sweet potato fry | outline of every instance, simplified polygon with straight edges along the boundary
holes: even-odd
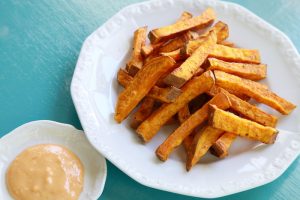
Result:
[[[233,90],[237,90],[241,93],[251,97],[257,101],[265,104],[273,108],[283,114],[289,114],[296,106],[288,101],[278,96],[274,93],[267,89],[259,83],[246,79],[241,78],[237,76],[229,74],[225,72],[215,70],[214,72],[216,79],[216,85],[221,87],[225,89]]]
[[[213,31],[215,32],[217,41],[215,42],[220,42],[227,38],[229,34],[228,25],[220,21],[217,23],[210,29],[201,35],[194,39],[188,41],[186,45],[182,48],[181,54],[186,56],[184,57],[186,57],[190,56],[205,40],[205,38],[209,35],[211,31]]]
[[[235,111],[248,119],[249,119],[262,125],[273,127],[275,127],[278,119],[277,117],[264,112],[264,111],[253,105],[243,100],[232,94],[231,94],[225,90],[222,90],[222,92],[226,94],[229,98],[231,102],[231,108]]]
[[[171,69],[175,65],[175,61],[171,58],[162,56],[151,60],[151,61],[140,70],[126,88],[122,91],[118,97],[116,108],[115,119],[118,123],[122,122],[137,105],[147,94],[156,83],[162,74]]]
[[[161,43],[154,44],[150,44],[142,46],[141,51],[142,55],[146,58],[147,57],[153,52],[161,47],[164,43],[165,42],[159,42]]]
[[[199,76],[200,77],[195,77],[188,82],[182,89],[182,94],[176,98],[174,102],[168,104],[164,104],[156,111],[149,117],[138,127],[137,132],[145,142],[148,142],[159,130],[166,122],[168,120],[174,115],[190,101],[197,96],[203,93],[211,88],[214,84],[214,78],[212,72],[208,71]]]
[[[133,51],[130,59],[126,66],[126,68],[130,75],[134,76],[142,67],[143,65],[143,60],[141,52],[142,46],[146,45],[145,44],[146,39],[147,27],[140,27],[142,28],[138,28],[134,33],[133,46]]]
[[[244,94],[240,94],[238,91],[234,90],[231,90],[227,89],[225,90],[232,94],[236,96],[245,101],[249,101],[250,100],[250,96],[249,98],[248,96]],[[211,89],[211,90],[206,92],[206,94],[208,94],[210,96],[214,96],[220,92],[221,92],[223,88],[222,88],[218,86],[214,85]]]
[[[235,44],[233,42],[227,41],[226,40],[224,41],[218,42],[218,44],[230,47],[235,47]]]
[[[131,120],[130,126],[134,129],[136,129],[146,118],[150,116],[154,108],[155,100],[153,98],[149,97],[145,97],[142,102],[140,106],[136,112],[134,114],[132,119]]]
[[[152,88],[147,95],[147,97],[150,97],[157,100],[161,102],[168,103],[174,102],[175,99],[182,93],[181,90],[175,87],[171,87],[161,88],[157,86],[153,86]],[[118,81],[122,86],[126,88],[133,79],[127,72],[122,69],[120,69],[118,73]]]
[[[180,53],[180,49],[175,50],[170,52],[163,52],[159,54],[162,56],[167,56],[171,57],[176,61],[178,61],[182,59],[182,57]]]
[[[198,34],[198,33],[191,31],[189,31],[171,40],[162,46],[160,47],[159,51],[162,52],[170,52],[178,49],[184,46],[187,41],[190,40],[195,39],[200,36]]]
[[[263,79],[266,77],[267,67],[265,64],[255,64],[237,63],[227,62],[213,58],[209,58],[210,68],[209,66],[208,70],[218,70],[222,71],[248,79],[256,81],[259,80]]]
[[[237,136],[236,134],[228,132],[225,132],[211,147],[210,149],[211,153],[220,158],[223,158],[227,156],[228,155],[228,151],[231,145],[236,138]]]
[[[260,55],[258,51],[259,50],[252,49],[254,50],[250,49],[234,48],[222,45],[217,45],[214,45],[214,47],[210,49],[209,56],[210,57],[218,58],[222,60],[229,61],[237,62],[248,63],[259,64],[260,62]]]
[[[278,132],[277,130],[271,127],[261,125],[257,123],[237,116],[231,113],[218,108],[218,107],[214,105],[210,105],[209,107],[210,111],[209,124],[210,125],[215,128],[236,134],[243,137],[247,137],[251,139],[257,140],[262,142],[268,144],[274,143]]]
[[[175,148],[179,146],[186,137],[191,134],[194,129],[201,124],[206,120],[207,120],[209,113],[209,104],[217,105],[219,107],[223,109],[226,109],[230,107],[230,101],[227,96],[223,93],[220,93],[214,97],[209,101],[200,109],[193,114],[171,134],[168,137],[156,150],[156,154],[159,159],[163,161],[167,160],[167,159],[170,154]]]
[[[203,129],[196,133],[189,151],[186,166],[187,171],[189,171],[200,159],[200,158],[204,156],[209,149],[217,140],[223,133],[224,131],[214,128],[210,126],[205,126]]]
[[[178,115],[178,119],[180,123],[181,124],[190,117],[190,113],[189,106],[187,105],[185,105],[182,109],[181,108],[177,114]],[[185,149],[186,152],[188,153],[188,152],[193,140],[193,137],[191,133],[190,135],[186,137],[183,141],[183,145]]]
[[[198,48],[193,54],[193,55],[188,58],[182,65],[171,72],[164,80],[164,81],[167,85],[171,85],[176,87],[179,88],[183,85],[195,74],[202,64],[206,59],[208,54],[206,53],[210,47],[211,46],[216,43],[216,36],[213,30],[206,38],[206,39]]]
[[[142,49],[142,54],[144,57],[148,57],[152,52],[157,50],[162,46],[163,46],[165,42],[161,42],[156,44],[151,44],[143,46]],[[179,19],[178,18],[177,22],[179,21],[183,21],[187,19],[189,19],[193,17],[192,14],[186,11],[184,11],[181,15]],[[174,50],[174,46],[172,50],[166,51],[162,51],[161,49],[161,52],[167,52],[172,51],[178,49],[176,47]],[[165,47],[162,49],[167,50],[165,49],[169,47]],[[174,45],[174,41],[173,44]],[[171,45],[170,43],[169,45]]]
[[[153,44],[157,43],[163,40],[170,39],[175,37],[179,34],[186,31],[190,30],[190,29],[206,27],[212,23],[214,21],[215,17],[215,13],[213,9],[209,8],[208,8],[200,15],[187,20],[179,21],[171,25],[152,30],[149,34],[148,36],[150,40]]]

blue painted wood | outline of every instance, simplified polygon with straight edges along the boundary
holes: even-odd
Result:
[[[132,3],[138,2],[138,0],[112,1],[98,0],[44,0],[38,1],[30,0],[26,1],[20,0],[0,0],[0,137],[21,124],[34,120],[47,119],[72,124],[78,128],[81,126],[70,97],[70,82],[82,42],[89,34],[123,7]],[[298,49],[300,49],[299,25],[300,17],[300,0],[275,0],[271,1],[231,0],[240,4],[252,11],[284,32],[290,37]],[[142,199],[147,200],[154,199],[175,200],[184,199],[188,200],[193,198],[152,189],[141,185],[134,181],[108,162],[108,173],[107,182],[101,199]],[[287,171],[277,180],[264,186],[248,191],[222,198],[220,200],[251,199],[291,199],[289,200],[300,199],[300,162],[298,158]]]

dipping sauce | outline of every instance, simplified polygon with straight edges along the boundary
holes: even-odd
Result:
[[[6,175],[6,182],[8,190],[15,200],[66,200],[77,200],[83,188],[84,171],[82,163],[76,155],[69,150],[59,145],[47,144],[41,144],[28,148],[18,155],[8,168]]]

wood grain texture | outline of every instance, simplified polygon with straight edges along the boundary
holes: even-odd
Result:
[[[81,129],[81,127],[70,96],[69,88],[73,72],[81,46],[85,38],[93,31],[122,8],[139,0],[110,1],[100,0],[80,0],[42,1],[0,0],[0,7],[0,114],[0,137],[16,127],[26,122],[39,119],[48,119],[71,124]],[[285,1],[281,0],[270,1],[266,0],[259,1],[247,0],[230,0],[247,8],[278,28],[290,37],[296,47],[300,49],[299,25],[300,15],[300,1],[296,0]],[[198,199],[152,189],[141,185],[134,181],[108,162],[108,175],[106,185],[100,200],[129,199],[137,199],[150,200],[154,199],[175,200],[187,200]],[[291,200],[298,199],[300,195],[300,159],[297,159],[281,177],[273,182],[261,187],[219,199],[219,200],[260,199],[269,200],[267,199],[278,200],[284,199]]]

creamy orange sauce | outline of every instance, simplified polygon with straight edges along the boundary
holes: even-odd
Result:
[[[6,174],[6,181],[7,187],[10,193],[15,200],[55,200],[77,200],[83,188],[84,175],[84,171],[82,163],[76,155],[62,146],[50,144],[43,144],[31,147],[25,150],[16,157],[9,167]]]

